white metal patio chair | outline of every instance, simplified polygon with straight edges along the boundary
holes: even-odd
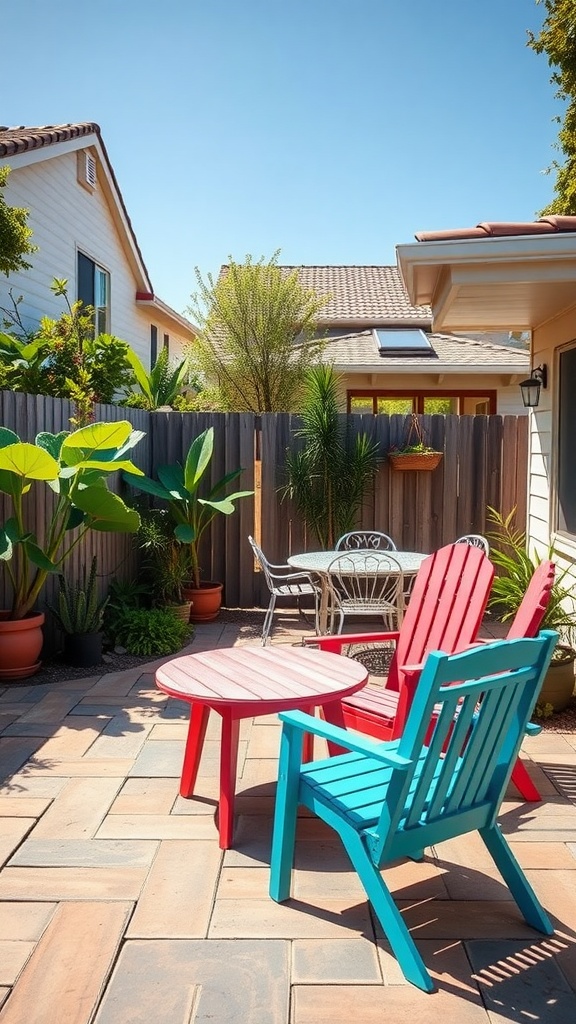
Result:
[[[296,597],[299,611],[303,614],[300,602],[302,597],[311,595],[314,599],[315,629],[317,635],[319,631],[318,614],[319,610],[320,588],[309,573],[302,571],[293,571],[289,565],[285,564],[278,565],[269,562],[261,549],[252,536],[247,537],[255,557],[261,568],[270,593],[270,602],[265,615],[262,633],[262,645],[265,646],[268,639],[272,623],[277,597]]]
[[[365,531],[352,531],[340,537],[335,546],[335,550],[367,549],[395,551],[397,549],[395,543],[389,535],[378,531],[370,530]]]
[[[332,560],[327,570],[331,605],[334,614],[339,614],[340,619],[337,632],[341,634],[345,616],[364,616],[372,614],[382,616],[386,630],[397,630],[401,624],[404,608],[404,577],[402,567],[392,553],[377,551],[372,552],[361,550],[341,553]]]
[[[484,536],[475,534],[470,534],[468,535],[463,535],[454,542],[458,544],[462,543],[479,548],[488,556],[490,551],[489,542]]]

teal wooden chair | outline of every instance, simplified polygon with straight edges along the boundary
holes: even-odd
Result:
[[[496,819],[532,711],[558,635],[549,630],[534,639],[504,640],[452,656],[434,652],[426,660],[401,739],[378,743],[297,711],[280,714],[283,723],[272,849],[270,896],[278,902],[289,898],[298,804],[310,808],[339,834],[407,979],[427,993],[435,987],[379,869],[399,857],[422,858],[426,847],[477,829],[527,922],[541,932],[552,935],[553,927],[502,835]],[[351,752],[301,765],[303,733],[320,735]],[[433,734],[424,741],[432,719],[435,723]]]

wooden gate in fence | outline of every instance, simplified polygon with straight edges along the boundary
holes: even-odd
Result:
[[[486,512],[489,505],[506,514],[516,506],[518,526],[526,522],[528,443],[528,416],[422,416],[425,433],[433,447],[445,453],[439,467],[432,472],[394,472],[384,454],[406,436],[406,419],[402,416],[352,416],[348,417],[351,433],[365,431],[378,441],[383,457],[372,494],[366,499],[359,526],[376,528],[391,535],[400,549],[429,552],[465,533],[486,533],[490,528]],[[131,454],[139,467],[152,476],[156,466],[183,460],[192,438],[211,425],[215,427],[215,451],[210,469],[212,485],[226,473],[242,465],[244,469],[238,488],[256,490],[256,496],[240,500],[235,515],[216,517],[205,540],[202,555],[204,578],[225,581],[224,603],[229,607],[252,607],[268,604],[268,597],[254,564],[247,536],[258,532],[265,553],[272,562],[284,562],[289,554],[318,547],[314,537],[308,537],[291,501],[280,499],[285,481],[285,452],[296,442],[301,419],[291,414],[198,413],[150,412],[114,406],[98,406],[95,411],[96,420],[128,419],[146,435]],[[30,442],[39,431],[69,430],[70,402],[46,397],[0,392],[0,423]],[[73,578],[94,553],[98,555],[102,589],[113,575],[126,579],[134,578],[138,564],[133,536],[92,533],[67,563],[65,572]],[[30,526],[40,535],[51,493],[41,486],[33,488],[35,507]],[[0,570],[0,608],[9,604],[9,588],[5,571]],[[54,580],[44,596],[53,601]],[[113,486],[127,492],[120,480]]]

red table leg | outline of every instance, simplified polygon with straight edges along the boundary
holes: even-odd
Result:
[[[180,787],[180,795],[187,798],[192,796],[195,784],[203,746],[209,715],[209,708],[196,702],[191,703],[190,718],[185,750]]]
[[[221,849],[227,849],[232,845],[234,813],[234,802],[236,778],[239,731],[239,719],[233,717],[228,713],[223,713],[222,718],[220,764],[219,836],[219,845]]]

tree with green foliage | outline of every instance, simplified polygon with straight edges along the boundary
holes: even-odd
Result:
[[[216,283],[209,274],[205,283],[197,267],[196,274],[199,289],[189,310],[201,327],[201,337],[194,343],[191,353],[195,366],[205,377],[207,385],[218,388],[223,410],[265,412],[293,411],[298,408],[306,371],[319,360],[324,345],[318,337],[318,314],[328,299],[301,285],[296,269],[288,271],[278,266],[278,252],[266,263],[263,257],[255,263],[250,255],[240,265],[231,259]]]
[[[0,272],[7,276],[12,272],[25,269],[29,269],[31,265],[23,257],[36,251],[38,247],[31,243],[32,229],[28,226],[27,221],[29,211],[25,208],[13,207],[8,205],[1,190],[6,186],[10,169],[7,165],[0,168]]]
[[[379,462],[379,446],[364,433],[352,436],[349,431],[349,418],[339,413],[338,398],[340,379],[331,367],[320,365],[309,370],[306,375],[303,413],[303,426],[297,435],[303,439],[305,445],[298,451],[287,450],[286,457],[288,481],[283,493],[294,500],[297,511],[310,531],[318,540],[323,549],[333,549],[339,537],[353,529],[366,496],[372,489]]]
[[[11,334],[0,333],[0,389],[70,398],[76,404],[73,425],[81,426],[90,421],[93,403],[112,403],[115,394],[129,388],[135,379],[128,359],[129,349],[127,342],[105,333],[94,337],[94,310],[78,301],[69,303],[66,279],[54,279],[51,288],[55,295],[64,298],[67,309],[57,320],[44,316],[35,334],[26,333],[18,313],[19,300],[14,300],[14,309],[11,313],[14,329]]]
[[[546,11],[546,16],[538,36],[528,31],[528,45],[537,53],[547,55],[549,65],[553,70],[550,81],[556,86],[556,98],[565,104],[563,116],[557,118],[560,128],[556,148],[564,155],[564,163],[554,161],[549,169],[557,174],[554,186],[555,197],[549,205],[541,211],[541,215],[555,214],[566,215],[576,215],[576,0],[543,0]]]

